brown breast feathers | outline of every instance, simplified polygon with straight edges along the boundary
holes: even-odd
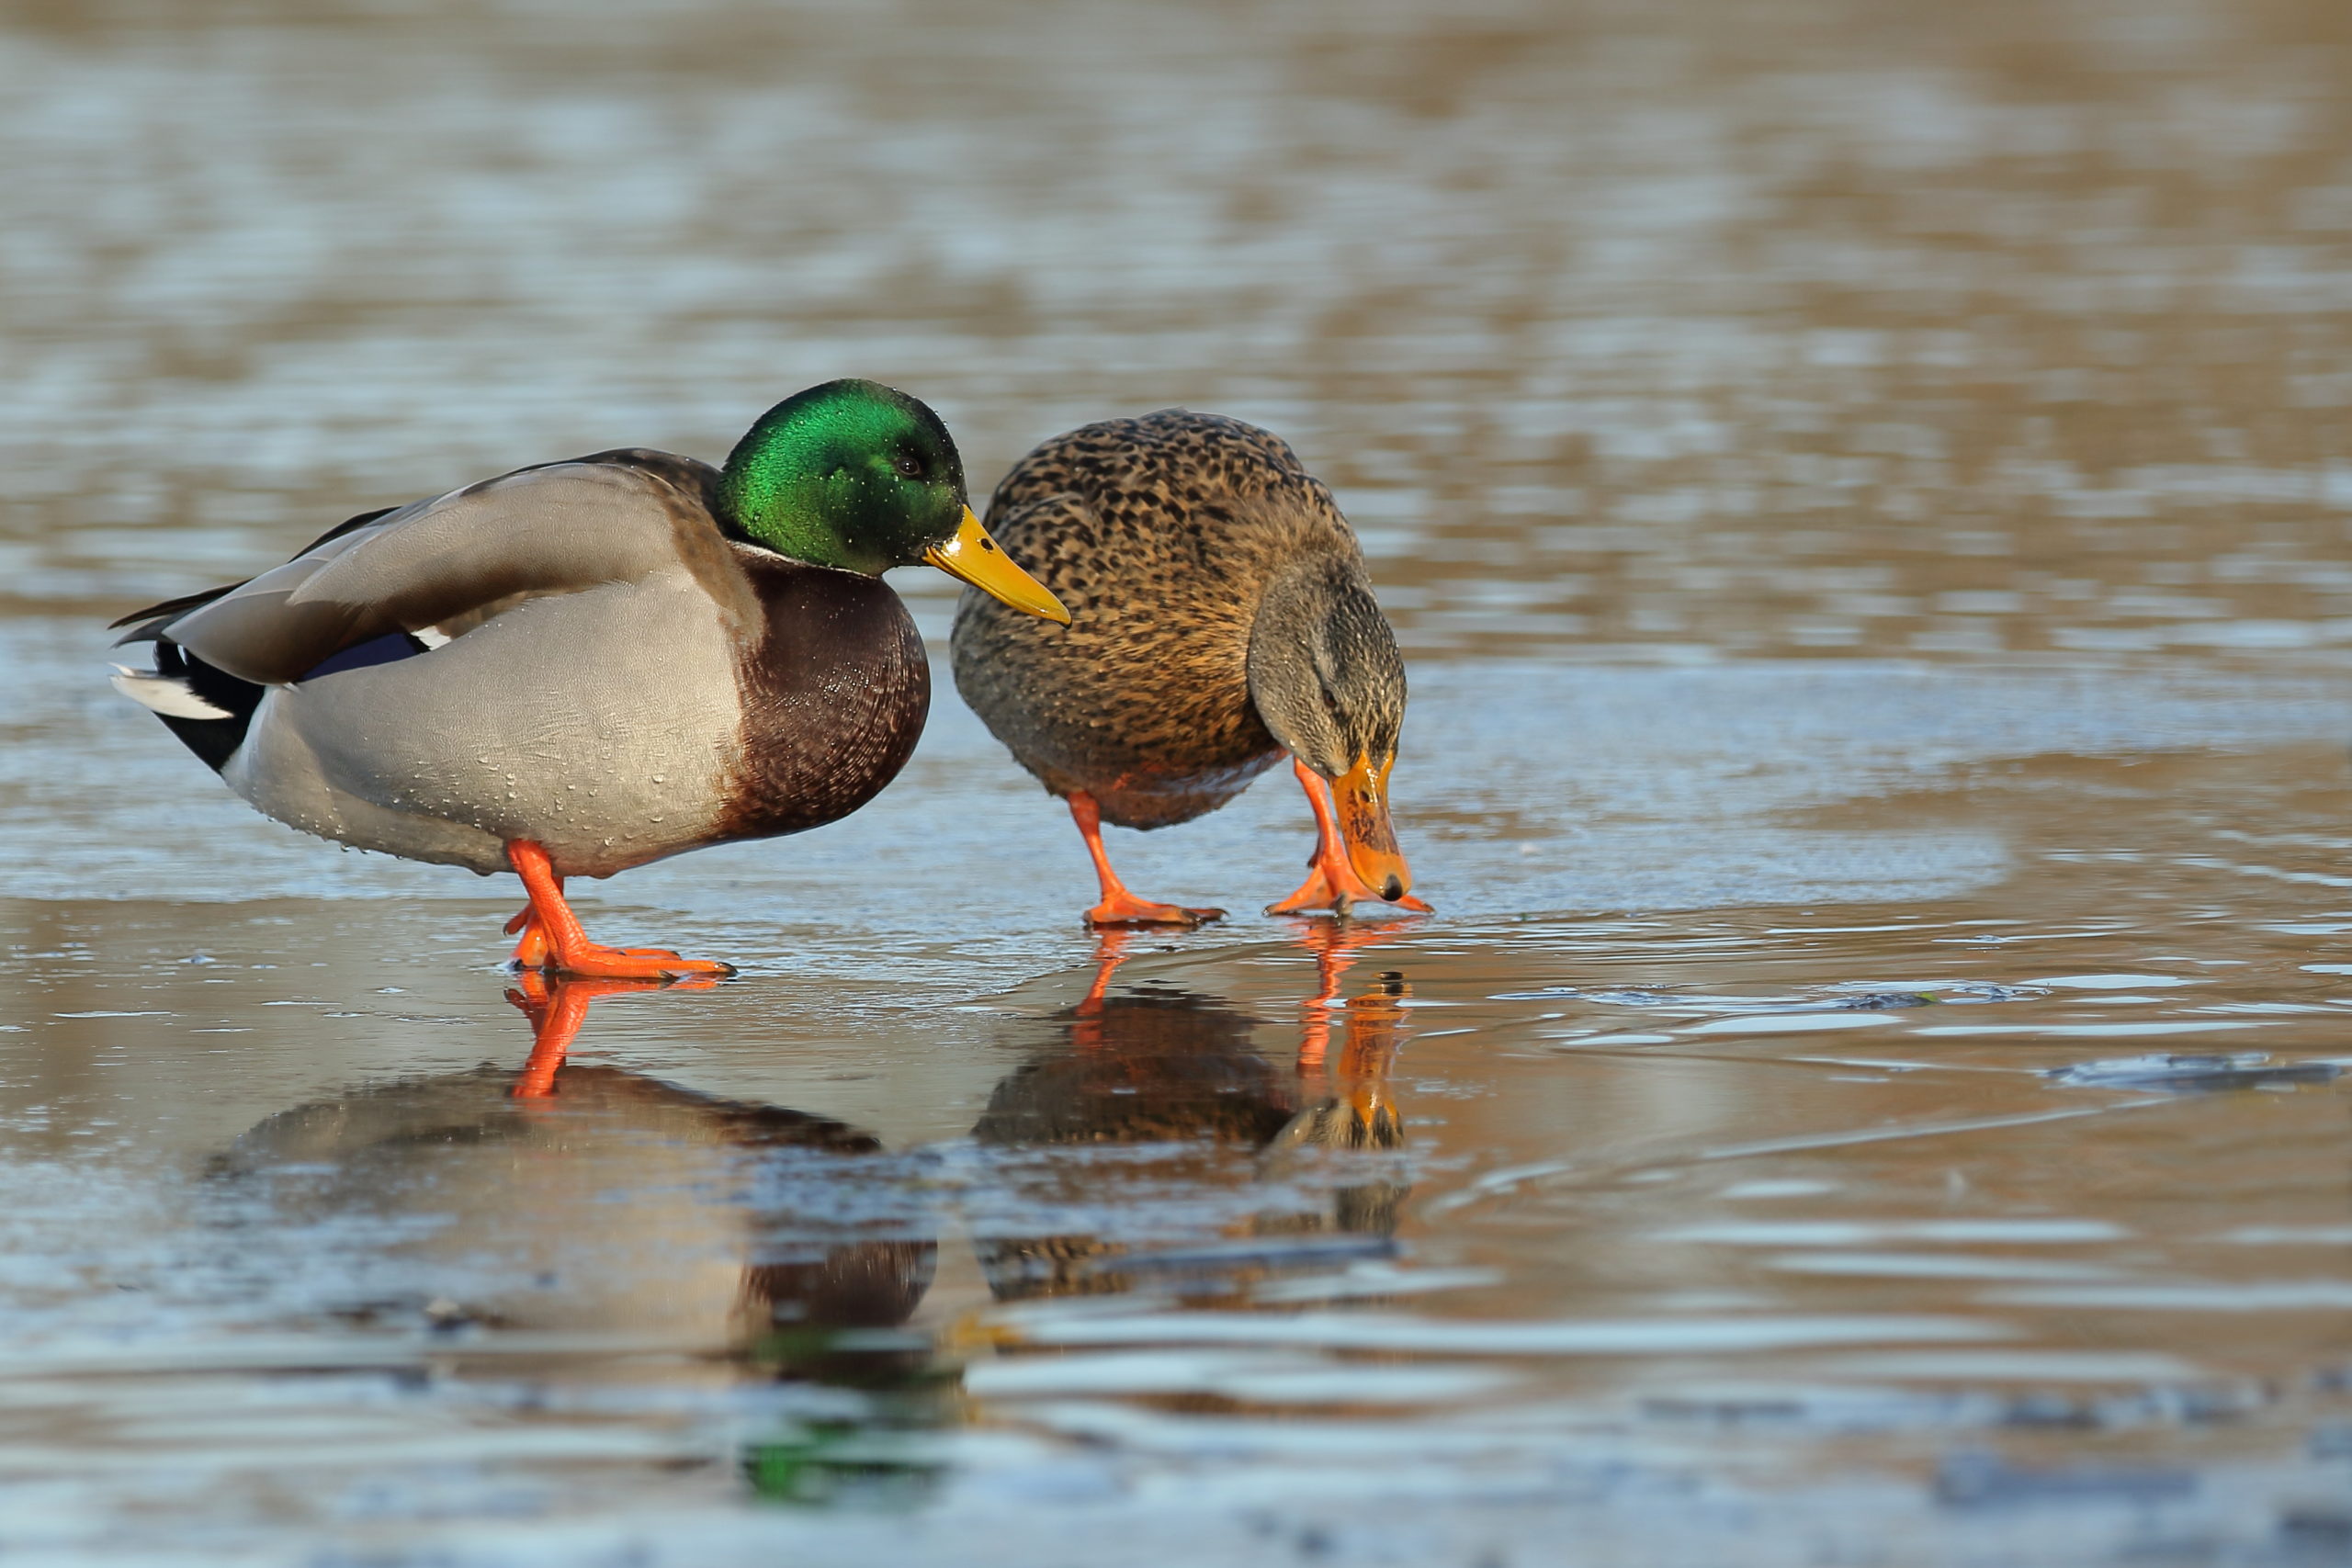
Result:
[[[901,771],[922,733],[931,699],[929,669],[913,620],[892,590],[876,578],[802,564],[740,547],[736,553],[764,613],[764,630],[738,666],[743,708],[739,760],[718,836],[729,840],[790,834],[837,820],[868,802]]]

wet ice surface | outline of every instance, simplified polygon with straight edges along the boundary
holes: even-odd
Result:
[[[1,31],[1,583],[0,1552],[28,1562],[870,1562],[2031,1563],[2340,1562],[2352,1542],[2346,672],[2346,62],[2335,7],[2070,3],[1913,15],[1821,6],[1136,12],[1123,27],[1000,5],[774,13],[716,3],[647,10],[31,9]],[[982,487],[1035,438],[1085,418],[1182,400],[1272,422],[1339,487],[1414,661],[1399,812],[1435,919],[1331,925],[1250,915],[1297,881],[1306,813],[1276,777],[1212,820],[1112,845],[1140,890],[1236,909],[1227,927],[1102,944],[1072,924],[1090,889],[1076,836],[946,692],[903,781],[848,823],[638,871],[582,897],[594,930],[743,964],[723,987],[598,1000],[552,1101],[504,1094],[531,1037],[495,964],[512,885],[343,853],[254,818],[101,680],[107,615],[270,563],[341,516],[536,458],[645,440],[715,456],[781,390],[850,371],[898,379],[944,408]],[[902,584],[935,640],[952,601],[920,573]]]
[[[598,924],[745,961],[723,988],[600,1000],[554,1102],[523,1107],[503,1093],[529,1038],[494,967],[502,898],[470,878],[327,852],[244,816],[129,710],[20,701],[35,756],[106,758],[106,793],[12,813],[10,936],[9,1031],[0,1036],[8,1540],[72,1555],[302,1560],[323,1540],[495,1562],[636,1548],[656,1562],[776,1551],[1023,1562],[1047,1538],[1119,1560],[1515,1560],[1573,1529],[1592,1562],[1819,1561],[1844,1544],[2065,1563],[2162,1548],[2293,1556],[2343,1517],[2351,1226],[2344,1157],[2343,771],[2322,678],[2099,679],[1917,671],[1531,670],[1509,689],[1574,718],[1479,769],[1442,739],[1511,732],[1487,665],[1430,665],[1413,814],[1436,920],[1234,924],[1099,947],[1069,921],[1087,885],[1049,806],[994,768],[968,716],[944,712],[912,777],[860,818],[803,840],[686,858],[605,888]],[[1140,883],[1242,904],[1287,884],[1305,830],[1287,792],[1261,786],[1227,820],[1127,843]],[[1792,715],[1835,714],[1798,755],[1713,763],[1692,733],[1734,728],[1763,682]],[[181,788],[208,854],[117,854]],[[1675,689],[1690,724],[1612,723],[1594,690]]]

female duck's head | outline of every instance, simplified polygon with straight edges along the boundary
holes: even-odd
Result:
[[[872,381],[844,378],[808,389],[773,407],[740,440],[722,470],[718,495],[722,523],[747,542],[811,564],[875,575],[897,566],[928,563],[1023,611],[1066,624],[1070,617],[1050,592],[1006,558],[970,510],[960,456],[938,414],[919,400]]]
[[[1360,878],[1384,898],[1394,902],[1410,890],[1411,874],[1396,839],[1388,807],[1388,777],[1396,755],[1407,695],[1404,666],[1391,626],[1380,610],[1360,561],[1335,555],[1316,555],[1289,567],[1269,585],[1255,617],[1246,659],[1250,700],[1276,741],[1332,785],[1339,823],[1351,864]]]

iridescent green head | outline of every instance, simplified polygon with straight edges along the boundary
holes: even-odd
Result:
[[[910,396],[870,380],[842,379],[810,388],[771,408],[738,443],[724,466],[718,489],[722,517],[749,541],[806,562],[870,574],[917,562],[955,538],[968,509],[961,459],[946,427],[932,409]]]
[[[943,422],[921,400],[870,380],[842,379],[806,389],[768,411],[738,443],[719,476],[718,507],[723,525],[747,542],[809,564],[877,575],[892,567],[926,563],[1028,613],[1068,625],[1069,614],[1048,591],[1006,558],[969,509],[960,457]]]

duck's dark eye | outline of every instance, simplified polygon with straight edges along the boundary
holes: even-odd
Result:
[[[919,458],[909,456],[901,456],[894,459],[894,466],[900,474],[909,478],[920,478],[922,472],[922,466]]]

